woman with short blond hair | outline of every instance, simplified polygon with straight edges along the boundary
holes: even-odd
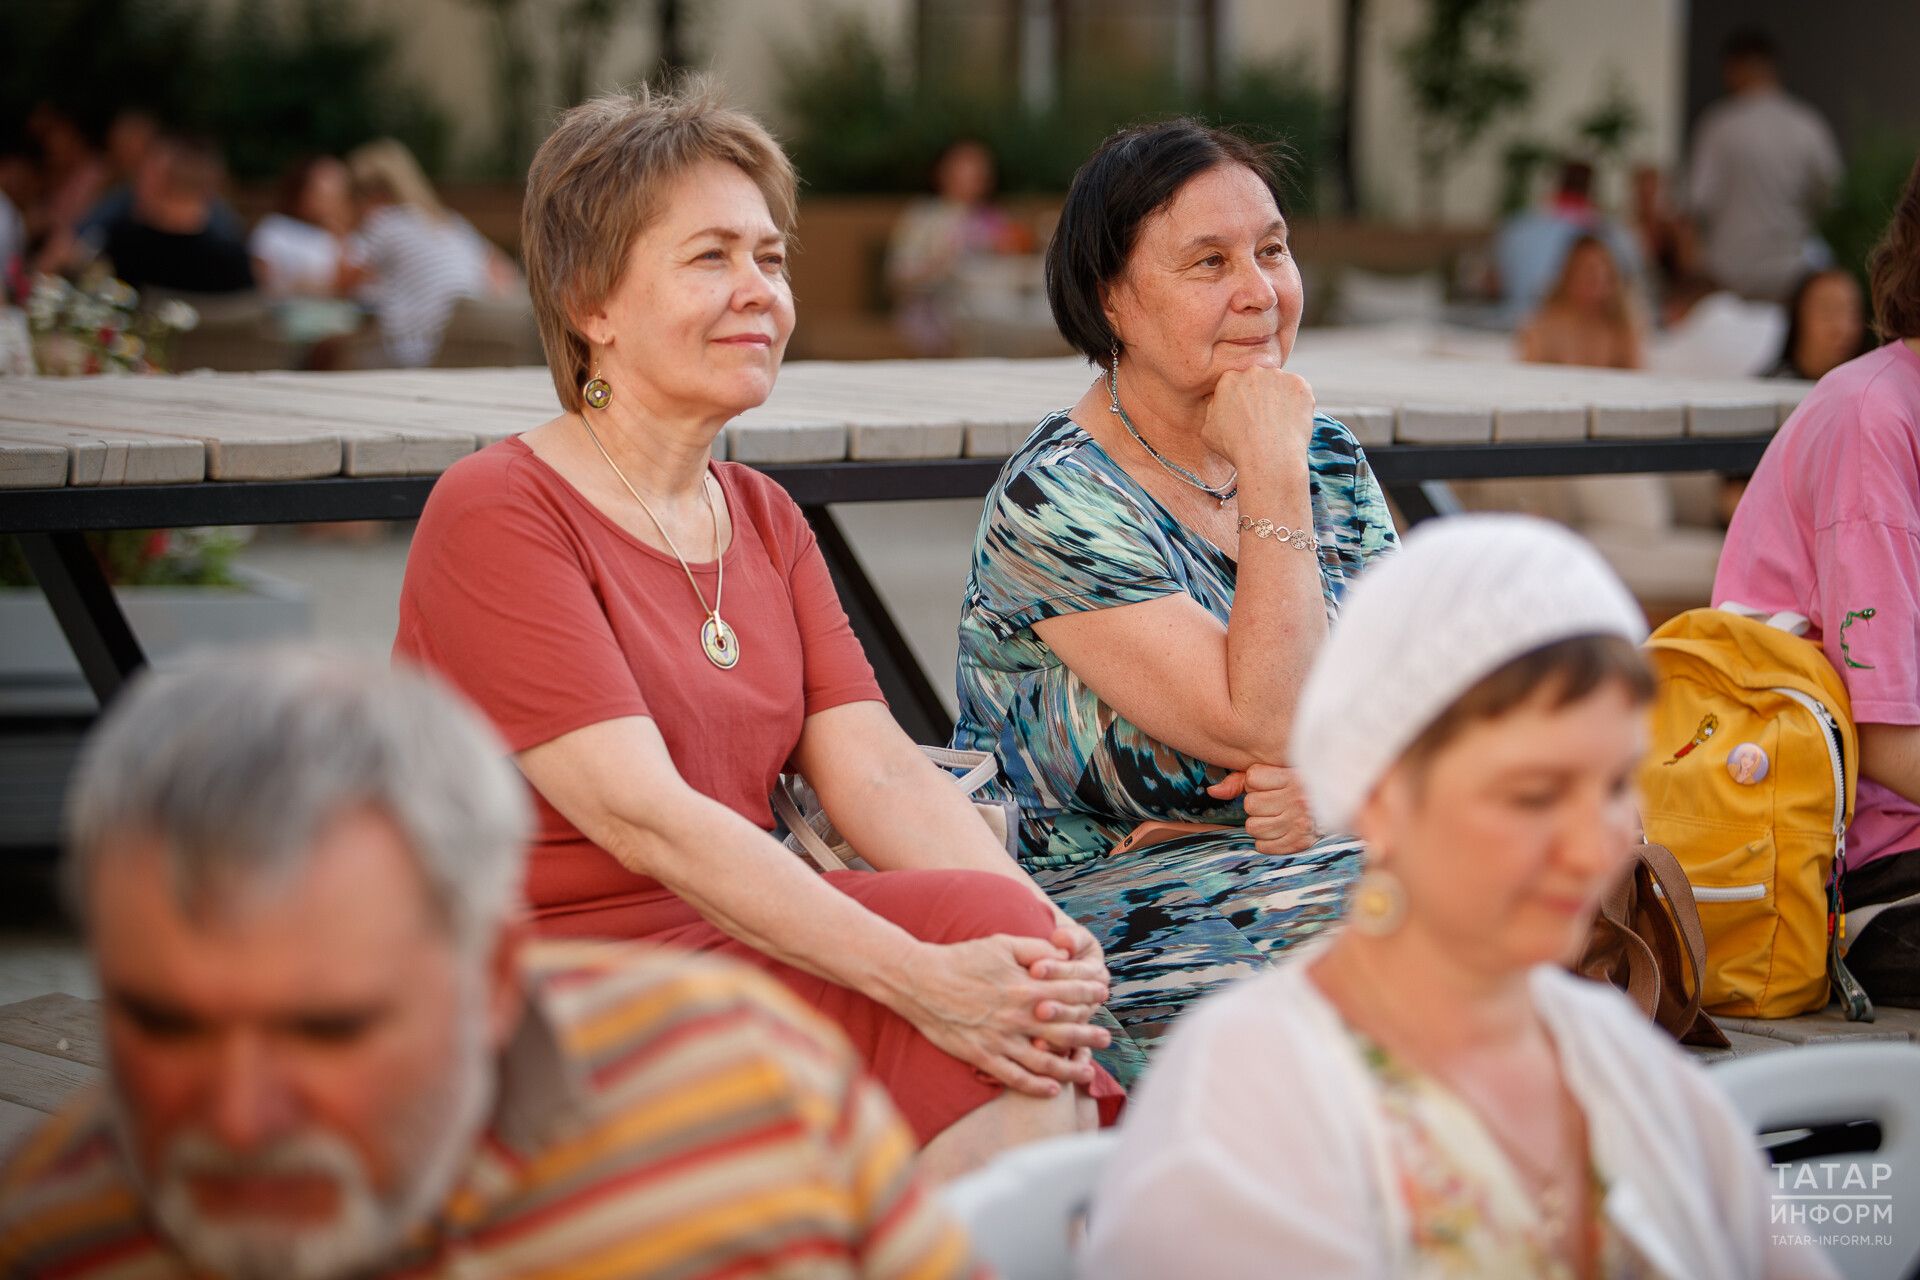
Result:
[[[494,717],[538,795],[540,822],[527,885],[537,929],[553,935],[629,938],[732,954],[768,969],[848,1033],[915,1129],[934,1177],[964,1169],[1009,1144],[1086,1124],[1096,1097],[1117,1111],[1119,1090],[1088,1058],[1108,1033],[1089,1024],[1107,989],[1099,949],[1020,872],[949,778],[922,755],[889,716],[803,515],[781,488],[747,467],[710,459],[723,424],[768,397],[795,319],[784,254],[795,207],[793,170],[765,129],[696,80],[674,91],[602,98],[566,113],[529,172],[523,235],[530,287],[563,414],[456,464],[433,490],[410,555],[396,653],[440,669]],[[783,769],[804,772],[831,819],[878,872],[815,875],[773,838],[769,793]]]

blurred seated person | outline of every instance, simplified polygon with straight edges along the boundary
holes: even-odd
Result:
[[[26,212],[36,206],[41,186],[41,171],[38,148],[23,132],[11,133],[0,130],[0,302],[26,292],[28,285],[26,266],[30,241]]]
[[[1654,372],[1707,377],[1756,377],[1769,375],[1779,362],[1787,328],[1786,310],[1779,304],[1745,299],[1700,274],[1686,274],[1670,282],[1659,302],[1660,328],[1657,340],[1649,343],[1645,366]]]
[[[1834,1275],[1824,1256],[1770,1224],[1771,1182],[1752,1133],[1702,1069],[1620,992],[1564,971],[1586,946],[1600,898],[1631,865],[1635,825],[1633,778],[1646,749],[1645,710],[1655,683],[1636,646],[1646,631],[1633,601],[1592,550],[1559,527],[1516,516],[1435,520],[1410,534],[1404,551],[1364,571],[1306,680],[1293,725],[1293,755],[1319,824],[1363,836],[1367,867],[1343,926],[1185,1016],[1135,1101],[1094,1202],[1083,1274],[1122,1280],[1291,1274],[1321,1280],[1632,1277],[1666,1280],[1777,1280]]]
[[[1060,332],[1099,372],[1072,407],[1046,414],[1005,466],[985,502],[961,609],[954,746],[997,753],[1006,795],[1020,803],[1019,857],[1065,914],[1099,931],[1114,984],[1109,1009],[1123,1031],[1099,1058],[1125,1082],[1149,1066],[1150,1055],[1185,1008],[1218,985],[1254,972],[1337,918],[1360,861],[1353,840],[1314,827],[1292,772],[1285,735],[1307,664],[1331,627],[1352,577],[1398,542],[1367,457],[1345,425],[1316,411],[1312,387],[1285,366],[1295,351],[1305,296],[1278,201],[1285,179],[1274,151],[1187,118],[1114,132],[1074,177],[1048,255],[1048,294]]]
[[[1859,783],[1841,888],[1849,919],[1847,964],[1875,1002],[1920,1008],[1920,166],[1917,162],[1897,203],[1891,227],[1868,261],[1876,328],[1887,344],[1829,371],[1774,435],[1733,518],[1712,597],[1716,604],[1734,602],[1770,613],[1791,611],[1809,619],[1808,637],[1818,642],[1846,685],[1859,735]]]
[[[70,796],[68,878],[101,991],[110,1068],[104,1089],[79,1096],[0,1165],[0,1275],[301,1280],[423,1274],[750,1277],[795,1274],[861,1278],[968,1275],[965,1242],[913,1180],[904,1125],[838,1033],[761,975],[722,961],[601,943],[531,944],[517,921],[519,877],[532,820],[523,782],[483,720],[440,685],[419,675],[291,649],[221,654],[140,679],[116,703],[87,747]]]
[[[25,125],[28,136],[40,151],[42,167],[41,197],[36,207],[25,211],[29,233],[37,245],[33,262],[34,271],[53,272],[65,267],[76,254],[76,231],[83,218],[110,186],[112,174],[95,138],[71,112],[44,100],[32,107]]]
[[[1632,231],[1651,290],[1657,295],[1688,273],[1691,248],[1687,238],[1687,224],[1674,206],[1669,193],[1666,175],[1657,165],[1640,164],[1631,173],[1632,208]]]
[[[710,81],[695,76],[676,86],[601,97],[567,111],[533,158],[522,221],[532,300],[562,413],[460,460],[435,485],[409,549],[394,654],[444,673],[499,726],[541,803],[527,886],[535,927],[548,936],[614,938],[726,954],[763,968],[846,1031],[912,1125],[923,1171],[956,1176],[1012,1145],[1072,1131],[1118,1112],[1122,1091],[1089,1060],[1109,1033],[1090,1024],[1108,987],[1092,935],[1051,906],[945,772],[925,757],[888,712],[806,519],[784,488],[743,464],[713,461],[712,444],[729,420],[768,399],[796,319],[785,263],[797,183],[789,160],[758,120],[722,104]],[[874,870],[817,874],[776,838],[770,794],[783,771],[804,775],[831,820]]]
[[[320,155],[297,160],[282,177],[275,208],[256,223],[248,243],[262,291],[274,297],[337,297],[351,292],[367,277],[346,252],[356,215],[347,165],[335,157]]]
[[[1636,283],[1640,274],[1640,258],[1632,236],[1604,215],[1592,198],[1593,166],[1581,161],[1566,161],[1560,166],[1554,191],[1544,204],[1508,217],[1496,234],[1493,250],[1505,314],[1515,322],[1535,312],[1562,274],[1574,243],[1584,238],[1598,238],[1611,254],[1616,274]]]
[[[128,214],[134,205],[136,180],[145,160],[164,135],[158,120],[148,112],[137,107],[123,109],[115,115],[106,132],[105,157],[113,184],[76,224],[75,235],[81,242],[97,246],[107,226]],[[245,225],[226,199],[215,197],[209,224],[221,234],[244,238]]]
[[[904,209],[891,234],[886,263],[887,282],[896,304],[896,324],[918,354],[932,356],[951,354],[953,347],[951,309],[960,274],[969,260],[987,255],[1031,253],[1035,242],[1029,230],[991,203],[996,183],[995,158],[983,142],[963,137],[950,143],[936,159],[933,176],[934,196],[917,199]]]
[[[411,152],[400,142],[391,138],[372,141],[355,150],[346,158],[362,213],[350,253],[372,276],[360,293],[378,320],[387,358],[401,367],[427,366],[437,353],[455,303],[461,298],[508,297],[520,281],[518,272],[504,254],[461,217],[443,205]]]
[[[210,140],[182,135],[164,135],[151,146],[136,177],[133,202],[127,213],[102,227],[99,253],[110,262],[115,275],[137,290],[156,288],[173,292],[207,295],[247,292],[256,286],[245,238],[219,226],[212,215],[225,172],[222,160]]]
[[[1451,487],[1469,509],[1523,511],[1559,520],[1591,539],[1648,609],[1660,615],[1707,602],[1724,524],[1713,516],[1716,479],[1650,474],[1606,475],[1464,481]],[[1549,296],[1516,335],[1520,358],[1531,362],[1610,368],[1638,368],[1644,360],[1644,341],[1636,302],[1628,295],[1607,245],[1596,236],[1580,236],[1572,242]],[[1693,490],[1705,486],[1705,498]]]
[[[1787,303],[1787,328],[1784,342],[1771,376],[1817,381],[1837,367],[1872,350],[1874,345],[1868,332],[1863,293],[1853,273],[1838,267],[1810,273],[1796,286]]]
[[[1629,369],[1640,367],[1643,361],[1641,328],[1617,260],[1601,236],[1580,233],[1570,241],[1551,290],[1517,334],[1521,359],[1529,362]]]
[[[364,314],[350,296],[370,277],[348,250],[356,216],[348,167],[336,157],[320,155],[300,158],[283,174],[275,209],[260,219],[249,236],[248,247],[262,292],[275,301],[275,314],[284,333],[296,343],[306,345],[355,331]]]

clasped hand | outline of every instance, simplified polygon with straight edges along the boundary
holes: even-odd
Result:
[[[907,1005],[902,1012],[938,1047],[1016,1090],[1038,1097],[1056,1096],[1064,1085],[1089,1085],[1095,1076],[1090,1052],[1110,1042],[1108,1030],[1089,1024],[1108,994],[1107,974],[1098,944],[1084,928],[1063,919],[1051,938],[1001,935],[921,949],[909,975]]]
[[[1294,770],[1283,766],[1255,764],[1246,769],[1232,772],[1208,789],[1208,795],[1225,802],[1245,796],[1246,828],[1258,852],[1276,855],[1296,853],[1312,845],[1319,837],[1304,790]]]

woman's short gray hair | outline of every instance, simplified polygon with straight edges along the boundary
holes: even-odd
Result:
[[[162,840],[182,906],[196,911],[242,889],[271,888],[297,878],[325,824],[358,808],[372,808],[393,822],[414,852],[429,899],[458,944],[484,946],[516,908],[531,819],[526,790],[503,742],[471,707],[429,675],[303,648],[267,647],[207,653],[141,677],[117,699],[84,750],[67,800],[68,889],[82,920],[96,864],[115,837],[150,836]]]

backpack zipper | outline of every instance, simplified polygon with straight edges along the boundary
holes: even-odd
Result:
[[[1787,697],[1811,713],[1820,721],[1824,731],[1823,738],[1827,746],[1834,787],[1834,806],[1831,828],[1835,841],[1836,876],[1845,868],[1845,786],[1844,769],[1839,741],[1839,725],[1825,705],[1798,689],[1780,686],[1770,690]]]
[[[1846,869],[1845,812],[1845,781],[1840,729],[1837,720],[1823,703],[1797,689],[1776,685],[1771,690],[1804,707],[1822,723],[1833,777],[1834,807],[1831,828],[1834,840],[1834,862],[1828,887],[1827,967],[1849,1021],[1873,1021],[1872,1002],[1845,965],[1841,953],[1845,922],[1844,904],[1841,895],[1841,882]]]

